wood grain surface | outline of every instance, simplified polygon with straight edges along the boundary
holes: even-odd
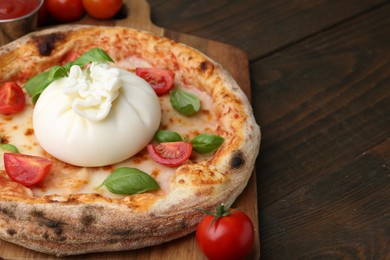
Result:
[[[250,89],[249,66],[248,59],[246,53],[236,47],[198,37],[193,36],[164,29],[153,24],[150,18],[150,9],[146,0],[126,0],[120,15],[116,19],[108,20],[96,20],[86,16],[76,23],[82,24],[120,26],[127,26],[146,30],[154,33],[189,45],[198,49],[224,66],[233,76],[249,98],[251,93]],[[80,256],[75,256],[63,257],[63,259],[168,259],[202,259],[204,258],[197,245],[195,239],[195,234],[191,234],[183,238],[158,246],[132,251],[99,253]],[[246,188],[233,205],[245,211],[252,220],[255,227],[255,243],[253,249],[247,259],[258,259],[260,256],[260,247],[258,227],[258,217],[256,175],[253,174]],[[13,244],[0,240],[0,257],[7,259],[59,259],[59,258],[41,253],[35,252]]]
[[[262,129],[262,145],[256,168],[261,259],[320,259],[385,260],[390,259],[390,92],[390,0],[244,0],[240,1],[228,0],[195,1],[191,0],[149,0],[153,24],[171,34],[185,38],[189,35],[232,45],[245,51],[249,58],[251,93],[255,116]],[[238,55],[231,59],[231,71],[235,72],[234,63],[238,62],[237,67],[242,66]],[[155,256],[159,259],[168,256],[162,248]],[[196,45],[207,49],[207,43],[198,40]],[[190,256],[197,248],[191,243],[188,250]],[[181,244],[191,236],[175,243]],[[222,56],[223,61],[230,57]],[[214,49],[210,55],[219,51]]]
[[[257,171],[261,251],[261,259],[390,259],[390,42],[390,1],[382,0],[311,0],[275,0],[271,1],[257,0],[230,1],[150,0],[153,21],[156,25],[173,30],[211,39],[239,47],[248,53],[250,64],[252,100],[256,118],[262,129],[262,140],[261,151],[256,164]]]

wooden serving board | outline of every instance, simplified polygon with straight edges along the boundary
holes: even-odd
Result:
[[[123,19],[101,20],[96,20],[87,16],[77,23],[94,25],[123,26],[131,27],[149,31],[155,34],[167,37],[176,41],[184,43],[199,50],[218,62],[231,73],[246,94],[250,97],[250,89],[249,66],[246,54],[241,50],[231,46],[217,42],[171,31],[161,28],[153,24],[150,19],[150,9],[146,0],[124,0],[124,11],[128,15]],[[75,256],[63,257],[62,259],[135,259],[139,260],[144,259],[205,259],[198,247],[193,233],[182,238],[160,245],[132,251],[99,253],[89,254],[81,256]],[[260,248],[258,222],[257,197],[256,175],[254,171],[247,186],[242,194],[238,197],[233,206],[241,209],[252,219],[255,229],[255,243],[252,251],[247,259],[259,259],[260,255]],[[57,257],[37,252],[0,240],[0,257],[4,259],[61,259]]]

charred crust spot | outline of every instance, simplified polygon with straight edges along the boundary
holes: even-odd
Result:
[[[109,239],[108,242],[110,244],[115,244],[119,242],[119,240],[117,239]]]
[[[92,215],[83,215],[81,218],[81,223],[85,226],[89,226],[95,221],[95,217]]]
[[[55,228],[58,224],[58,222],[52,221],[50,220],[44,223],[47,227],[51,228]]]
[[[0,208],[0,213],[1,213],[11,219],[15,219],[15,215],[14,211],[11,210],[7,208]]]
[[[188,227],[189,226],[187,222],[186,223],[186,219],[185,221],[184,219],[180,221],[180,225],[181,229],[186,230]]]
[[[54,229],[54,233],[59,236],[60,235],[62,234],[62,228],[58,227],[55,227]]]
[[[16,230],[15,230],[11,228],[10,228],[6,230],[7,234],[11,236],[15,235],[17,233]]]
[[[125,237],[129,236],[134,232],[131,230],[113,230],[111,233],[111,234],[116,236]]]
[[[83,207],[81,216],[80,218],[80,222],[83,226],[88,227],[92,225],[96,220],[96,218],[97,214],[94,212],[95,210],[94,208],[89,206],[84,206],[86,207]],[[97,193],[96,195],[98,195]],[[99,195],[100,197],[100,194]]]
[[[29,214],[33,217],[38,218],[42,218],[44,217],[44,213],[41,211],[33,210],[35,211],[33,211]]]
[[[230,162],[230,167],[233,169],[238,169],[242,167],[245,163],[244,155],[243,155],[242,151],[236,151],[233,155],[233,156]]]
[[[63,229],[63,227],[62,227],[64,223],[58,221],[52,220],[43,220],[42,223],[44,225],[47,227],[52,229],[54,233],[58,236],[62,235]]]
[[[38,219],[39,221],[39,225],[48,227],[48,228],[52,229],[54,233],[58,236],[62,235],[63,229],[63,225],[66,224],[60,221],[59,221],[46,218],[43,212],[41,211],[35,210],[30,213],[30,215],[33,217]],[[45,233],[43,236],[45,237]]]
[[[208,62],[205,61],[201,62],[200,67],[201,70],[204,71],[207,69],[207,63]]]
[[[46,240],[50,237],[49,236],[47,232],[46,232],[41,236]]]
[[[52,220],[45,220],[44,219],[43,224],[46,226],[50,228],[56,228],[61,225],[64,224],[58,221]]]
[[[200,67],[199,67],[202,72],[206,72],[208,70],[212,71],[214,67],[214,66],[211,62],[207,61],[204,61],[200,63]]]
[[[66,36],[62,33],[52,33],[54,34],[50,34],[36,37],[33,39],[36,43],[38,51],[39,51],[40,55],[45,56],[49,56],[55,47],[56,43],[59,41],[63,40],[65,37]]]

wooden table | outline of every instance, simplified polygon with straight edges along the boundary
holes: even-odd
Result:
[[[390,1],[382,0],[294,0],[290,1],[276,0],[269,1],[253,0],[233,1],[149,0],[153,21],[156,25],[176,31],[206,38],[236,46],[247,52],[250,60],[252,99],[256,118],[262,129],[262,140],[261,151],[256,164],[257,171],[261,259],[390,259],[390,91]]]
[[[252,102],[257,122],[261,125],[262,133],[261,151],[256,163],[257,196],[261,255],[261,259],[390,259],[390,94],[390,1],[382,0],[284,0],[203,1],[183,0],[148,0],[151,9],[152,21],[157,27],[144,28],[175,39],[190,42],[198,48],[212,52],[222,46],[219,41],[239,48],[246,52],[249,58]],[[160,251],[155,250],[149,255],[169,259],[184,247],[189,255],[200,255],[191,235],[180,240],[164,245]],[[3,242],[0,246],[4,254],[13,250],[9,257],[37,258],[37,254],[14,245]],[[228,57],[217,52],[213,54],[230,66],[236,63],[238,67],[247,66],[240,52],[232,51]],[[127,254],[101,254],[100,259],[125,259]],[[256,215],[246,199],[238,202],[252,216]],[[147,259],[149,248],[136,252],[137,259]],[[247,75],[233,74],[238,81],[248,86]],[[249,185],[244,198],[255,196],[256,188]],[[258,255],[258,242],[251,257]],[[87,259],[93,259],[97,255],[89,255]],[[198,37],[213,41],[201,41]],[[43,259],[50,259],[43,255],[38,255]],[[141,17],[145,14],[134,12]]]

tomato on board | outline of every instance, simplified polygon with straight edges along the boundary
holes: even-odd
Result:
[[[4,162],[5,170],[8,176],[14,181],[26,186],[30,186],[37,183],[43,179],[47,175],[50,170],[52,165],[51,161],[45,158],[34,156],[16,153],[4,153]]]
[[[123,0],[82,0],[85,9],[89,15],[95,18],[102,19],[108,19],[113,17],[120,9],[123,3]]]
[[[157,162],[164,165],[172,167],[180,165],[190,157],[192,152],[192,145],[190,142],[179,141],[175,142],[167,142],[161,143],[157,145],[147,144],[147,150],[152,159]]]
[[[47,1],[44,1],[44,2],[38,12],[38,18],[37,23],[38,27],[45,26],[48,21],[49,17],[49,13],[47,9]]]
[[[4,82],[0,87],[0,113],[5,114],[11,114],[19,112],[23,110],[25,106],[26,102],[25,99],[25,95],[22,89],[17,83],[13,82]]]
[[[197,228],[196,233],[196,240],[203,254],[210,260],[235,260],[244,259],[249,253],[253,247],[254,241],[254,227],[250,218],[242,211],[235,209],[225,209],[223,204],[220,204],[215,213],[209,212],[207,216],[202,219]]]
[[[150,84],[156,93],[158,95],[162,95],[168,92],[173,87],[174,83],[174,72],[170,70],[153,68],[136,68],[136,75],[142,78]]]
[[[55,20],[62,22],[70,22],[78,20],[83,16],[84,12],[84,7],[82,3],[82,0],[46,0],[46,6],[49,13]]]

